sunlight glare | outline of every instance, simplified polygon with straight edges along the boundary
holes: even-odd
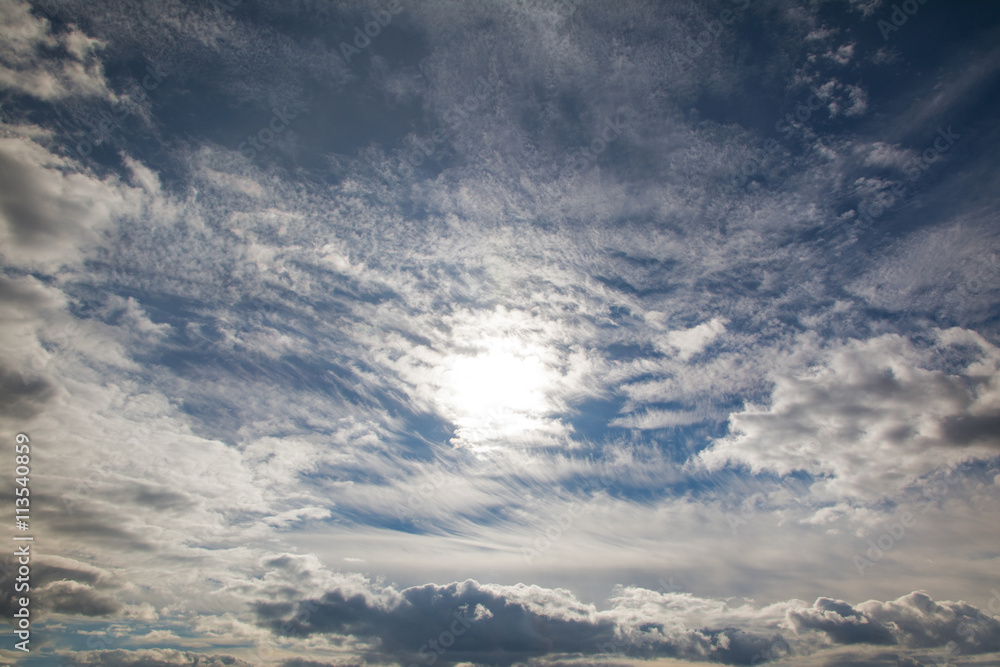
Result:
[[[451,358],[446,371],[446,402],[451,410],[460,441],[480,443],[504,437],[511,437],[542,426],[544,416],[552,410],[547,392],[553,385],[553,373],[542,360],[538,351],[532,350],[516,339],[494,339],[485,343],[483,351],[475,355],[459,355]]]

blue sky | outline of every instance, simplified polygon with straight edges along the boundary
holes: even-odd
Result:
[[[849,0],[592,1],[298,0],[138,1],[0,0],[0,328],[0,421],[32,439],[32,652],[0,646],[0,664],[125,666],[572,665],[988,665],[1000,662],[1000,547],[990,519],[1000,510],[1000,277],[997,178],[1000,8],[984,2]],[[6,559],[2,600],[6,619],[18,608]]]

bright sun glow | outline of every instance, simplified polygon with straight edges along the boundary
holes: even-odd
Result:
[[[485,342],[480,354],[453,356],[445,371],[444,399],[453,414],[459,440],[469,443],[479,443],[522,435],[527,431],[537,430],[545,426],[544,416],[553,409],[548,394],[553,385],[554,373],[542,360],[539,351],[531,349],[516,339],[496,339]]]

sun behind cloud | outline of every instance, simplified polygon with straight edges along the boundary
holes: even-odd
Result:
[[[479,350],[473,354],[456,354],[447,359],[443,375],[444,381],[440,398],[458,431],[452,444],[470,446],[488,446],[506,438],[518,439],[533,431],[551,430],[552,425],[547,417],[556,409],[549,396],[558,379],[558,372],[544,362],[542,350],[513,336],[486,339],[479,344]]]

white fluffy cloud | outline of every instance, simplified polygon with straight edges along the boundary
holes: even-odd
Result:
[[[31,4],[17,0],[0,0],[0,39],[6,47],[0,52],[0,88],[14,91],[48,101],[75,96],[109,98],[113,96],[105,81],[102,64],[96,55],[103,45],[74,28],[58,33],[54,33],[48,19],[31,14]],[[47,55],[62,50],[63,55]]]
[[[139,200],[136,190],[111,177],[102,180],[84,171],[73,161],[54,154],[30,138],[17,135],[0,138],[0,238],[3,245],[4,260],[11,265],[54,271],[64,265],[78,262],[85,253],[99,243],[101,232],[109,229],[117,218],[139,210]],[[31,128],[20,128],[23,134]]]
[[[688,329],[673,331],[666,334],[666,350],[672,348],[676,350],[679,358],[686,361],[696,354],[702,351],[713,341],[725,332],[725,320],[721,318],[715,318],[709,321]]]
[[[753,472],[770,471],[785,475],[801,470],[821,478],[814,488],[822,494],[855,497],[868,500],[897,496],[903,488],[932,472],[971,459],[996,457],[1000,427],[1000,350],[977,333],[954,329],[938,332],[934,347],[921,349],[895,333],[863,341],[855,340],[816,351],[808,365],[776,373],[769,406],[750,405],[730,416],[730,435],[715,441],[698,459],[712,470],[730,464],[748,466]]]

